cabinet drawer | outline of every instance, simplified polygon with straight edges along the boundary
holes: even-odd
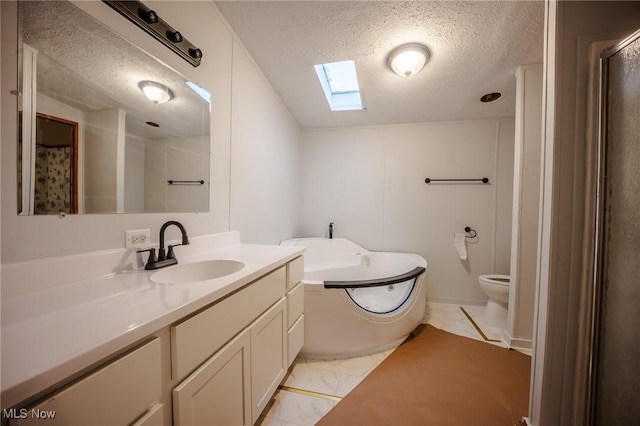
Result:
[[[286,280],[286,267],[284,266],[271,273],[233,294],[193,317],[171,328],[171,349],[172,377],[179,380],[195,369],[200,364],[259,316],[285,294]]]
[[[291,365],[302,348],[304,341],[304,315],[301,315],[296,322],[288,331],[288,365]]]
[[[156,338],[150,342],[93,373],[80,381],[53,395],[40,404],[28,410],[26,418],[10,423],[17,425],[45,424],[49,426],[62,425],[66,426],[73,425],[85,426],[90,425],[127,425],[147,411],[161,397],[161,353],[160,340]],[[37,418],[36,413],[51,416],[48,418]]]
[[[290,291],[287,295],[287,305],[288,317],[287,328],[290,328],[298,319],[303,312],[304,306],[304,294],[303,283],[300,283]]]
[[[287,264],[287,290],[289,290],[296,286],[303,279],[304,273],[304,257],[300,256]]]

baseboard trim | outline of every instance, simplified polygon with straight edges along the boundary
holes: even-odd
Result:
[[[533,341],[530,339],[515,338],[509,334],[508,329],[503,335],[503,341],[509,349],[519,350],[517,351],[530,355],[532,354]]]
[[[487,299],[482,300],[472,299],[450,298],[430,298],[427,294],[427,303],[431,302],[436,303],[448,304],[453,305],[462,305],[481,306],[486,305]]]

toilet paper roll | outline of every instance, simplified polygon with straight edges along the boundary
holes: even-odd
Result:
[[[465,234],[454,234],[454,245],[456,249],[458,255],[461,260],[467,260],[466,238]]]

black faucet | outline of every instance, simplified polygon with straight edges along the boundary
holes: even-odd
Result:
[[[189,243],[187,232],[182,224],[176,221],[168,221],[162,225],[159,234],[159,248],[158,255],[156,258],[155,248],[152,248],[144,250],[140,250],[137,252],[144,252],[149,251],[150,253],[148,260],[145,266],[145,270],[153,270],[176,264],[178,263],[173,250],[174,247],[180,245],[188,245]],[[182,236],[182,240],[181,244],[169,245],[167,254],[165,253],[164,240],[164,235],[167,227],[171,225],[175,225],[180,229]]]
[[[333,224],[335,223],[331,222],[330,221],[329,228],[329,238],[332,239],[333,237]]]

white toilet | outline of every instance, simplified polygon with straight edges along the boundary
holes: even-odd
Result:
[[[479,275],[479,282],[481,289],[488,295],[489,299],[486,306],[484,317],[484,322],[492,326],[502,328],[506,328],[507,324],[510,277],[509,275],[489,274],[491,275]]]

